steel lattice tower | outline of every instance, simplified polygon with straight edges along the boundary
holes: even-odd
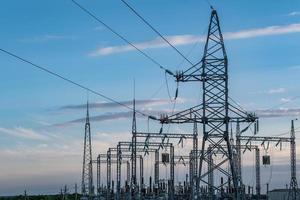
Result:
[[[136,165],[136,151],[137,147],[136,144],[137,140],[136,133],[137,132],[136,127],[136,118],[135,103],[135,99],[134,97],[133,104],[133,112],[132,129],[132,141],[131,164],[131,195],[132,199],[134,199],[136,198],[137,186]]]
[[[214,170],[220,170],[225,176],[224,180],[233,180],[234,195],[230,198],[239,199],[242,184],[237,175],[237,169],[234,162],[233,155],[233,149],[229,139],[229,124],[240,122],[254,123],[257,119],[254,114],[248,113],[230,103],[229,104],[228,89],[228,62],[218,17],[217,11],[213,9],[211,14],[207,37],[203,56],[200,62],[183,72],[178,72],[175,76],[177,82],[202,82],[202,104],[193,107],[183,111],[174,114],[170,116],[165,115],[161,117],[161,123],[202,123],[203,133],[202,146],[198,174],[197,186],[199,187],[201,182],[207,184],[213,188],[213,190],[209,196],[213,195],[215,189],[221,191],[222,185],[218,186],[212,185],[203,178]],[[207,173],[203,173],[204,170],[203,163],[211,164],[209,161],[210,153],[216,151],[224,155],[219,160],[220,162],[213,164],[213,168]],[[230,172],[228,173],[219,168],[227,162],[229,162]],[[200,67],[196,65],[200,63]]]
[[[295,137],[294,120],[292,120],[291,123],[291,138],[290,147],[291,171],[291,179],[290,186],[289,190],[288,199],[295,200],[297,199],[297,196],[299,196],[298,191],[298,185],[296,175],[296,152]]]
[[[90,198],[93,194],[93,181],[92,162],[92,154],[91,135],[90,125],[89,116],[89,105],[87,101],[87,106],[86,121],[85,126],[84,145],[83,161],[82,178],[82,194],[85,196],[89,196]]]

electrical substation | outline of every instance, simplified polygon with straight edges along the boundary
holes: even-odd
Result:
[[[105,23],[94,13],[83,6],[75,0],[70,0],[71,4],[82,13],[107,30],[119,39],[126,43],[126,48],[137,52],[160,70],[165,79],[168,96],[167,102],[174,105],[173,110],[167,111],[161,109],[157,114],[145,109],[138,109],[134,80],[134,98],[122,103],[73,80],[4,49],[0,48],[1,52],[79,88],[85,92],[98,96],[110,103],[126,109],[130,116],[128,136],[131,139],[114,140],[114,144],[101,152],[93,151],[92,123],[89,100],[84,104],[85,118],[68,122],[84,123],[83,159],[82,160],[81,183],[75,186],[75,199],[88,200],[188,200],[300,200],[300,192],[297,181],[296,142],[297,119],[291,118],[285,126],[290,130],[286,133],[272,136],[262,132],[261,127],[265,125],[260,123],[259,114],[247,111],[231,97],[229,84],[231,68],[226,51],[226,33],[222,34],[222,20],[215,8],[207,1],[210,7],[208,20],[205,26],[205,36],[201,39],[204,45],[202,52],[198,52],[198,62],[191,62],[187,55],[182,54],[168,37],[162,34],[144,18],[126,0],[120,0],[128,10],[154,33],[159,36],[155,41],[159,40],[166,46],[172,48],[189,66],[183,66],[178,70],[170,70],[152,57],[138,43],[134,43]],[[282,166],[289,166],[284,169],[289,175],[289,183],[283,182],[281,188],[270,187],[272,175],[272,169],[274,157],[272,150],[287,151],[284,156],[290,161]],[[197,88],[197,91],[192,90],[195,99],[187,103],[182,101],[183,109],[174,108],[177,101],[182,95],[180,86]],[[62,199],[67,200],[68,189],[66,185],[61,191]],[[174,94],[170,94],[168,80],[174,87]],[[146,120],[148,124],[140,124],[140,119]],[[25,190],[24,196],[27,200],[28,191]],[[266,172],[271,173],[266,181]],[[249,177],[253,180],[251,185],[248,181]],[[243,95],[243,91],[239,91],[238,95]],[[250,176],[249,169],[254,169]],[[9,132],[10,136],[17,134]],[[144,84],[151,84],[145,80]],[[200,92],[200,97],[195,94]]]
[[[135,108],[135,99],[133,99],[132,126],[130,141],[119,141],[105,152],[92,152],[97,159],[92,160],[90,123],[87,104],[87,114],[85,128],[84,153],[82,177],[82,192],[84,198],[95,199],[172,199],[206,199],[210,200],[225,199],[245,200],[250,199],[286,199],[295,200],[300,198],[296,175],[296,150],[294,120],[291,120],[289,137],[275,137],[259,136],[259,119],[255,113],[247,112],[231,99],[228,86],[229,68],[225,45],[222,34],[220,21],[216,10],[212,8],[208,28],[204,52],[201,60],[184,71],[173,72],[165,68],[165,73],[178,84],[192,83],[201,84],[202,96],[200,104],[171,115],[163,114],[159,117],[143,115],[149,119],[161,125],[161,129],[156,132],[142,131],[137,128],[136,114],[142,114]],[[280,148],[286,143],[290,148],[290,184],[284,189],[269,191],[268,185],[261,186],[261,167],[271,165],[271,157],[267,153],[270,148]],[[252,164],[255,168],[255,188],[243,183],[243,155],[248,152],[254,155],[256,161]],[[163,127],[173,124],[191,124],[194,128],[188,133],[171,133]],[[147,177],[144,173],[144,161],[150,155],[154,155],[154,160],[150,160],[154,176]],[[178,144],[183,144],[182,140],[190,140],[192,145],[183,147],[190,152],[185,155],[177,155]],[[175,171],[184,166],[185,181],[181,182],[175,182]],[[167,169],[168,174],[164,177],[160,176],[161,171]],[[97,180],[93,182],[93,169],[96,169]],[[262,187],[267,187],[266,192],[262,193]],[[174,98],[178,97],[178,87]],[[248,133],[251,128],[253,134]],[[105,173],[100,173],[105,169]]]

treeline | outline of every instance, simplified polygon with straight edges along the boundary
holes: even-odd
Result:
[[[55,195],[40,195],[26,196],[26,197],[23,195],[14,196],[4,197],[0,197],[0,200],[78,200],[81,198],[79,197],[81,196],[77,195],[77,199],[75,194],[70,194],[64,195],[66,196],[59,194]]]

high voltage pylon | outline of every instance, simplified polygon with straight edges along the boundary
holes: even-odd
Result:
[[[135,103],[135,99],[134,97],[133,104],[133,111],[132,128],[132,143],[131,160],[131,179],[130,183],[131,187],[130,186],[131,192],[131,197],[132,199],[136,199],[137,191],[137,180],[136,173],[137,175],[136,166],[137,166],[136,162],[137,144],[136,146],[137,139],[136,134],[137,130],[136,125],[136,120]]]
[[[257,118],[254,114],[248,113],[229,103],[228,90],[228,62],[218,17],[217,11],[213,9],[211,14],[207,37],[202,60],[200,67],[194,66],[183,72],[179,72],[175,75],[177,82],[201,82],[203,91],[202,98],[202,104],[193,107],[170,116],[162,116],[161,123],[202,123],[203,130],[202,148],[201,152],[197,183],[198,187],[202,182],[213,188],[213,190],[221,190],[222,185],[217,186],[212,185],[202,178],[201,174],[204,170],[203,163],[208,162],[211,152],[217,149],[223,153],[223,156],[221,156],[219,164],[224,163],[228,158],[231,172],[225,180],[232,180],[233,183],[234,193],[231,198],[239,199],[239,195],[240,187],[242,184],[237,175],[237,170],[234,163],[232,147],[229,140],[229,124],[233,122],[241,122],[252,123],[256,122]],[[205,151],[208,146],[209,150]],[[213,191],[210,195],[214,195]]]
[[[290,188],[289,189],[288,200],[295,200],[299,199],[298,185],[296,175],[296,152],[295,137],[294,120],[292,120],[291,123],[291,137],[290,150],[291,174]]]
[[[92,153],[91,134],[90,126],[89,113],[89,105],[87,101],[87,109],[85,127],[84,144],[83,163],[82,174],[82,178],[81,191],[83,196],[87,196],[89,197],[93,196],[93,181],[92,162]]]

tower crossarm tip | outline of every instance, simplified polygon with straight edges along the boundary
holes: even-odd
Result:
[[[231,117],[230,116],[231,120],[229,121],[234,122],[243,122],[252,123],[257,121],[258,119],[258,118],[255,113],[251,112],[248,112],[231,104],[229,104],[229,109]]]
[[[187,123],[192,123],[196,122],[199,123],[203,123],[202,112],[202,104],[201,104],[185,110],[184,110],[169,116],[165,114],[161,115],[160,122],[163,124],[178,123],[176,124]]]

